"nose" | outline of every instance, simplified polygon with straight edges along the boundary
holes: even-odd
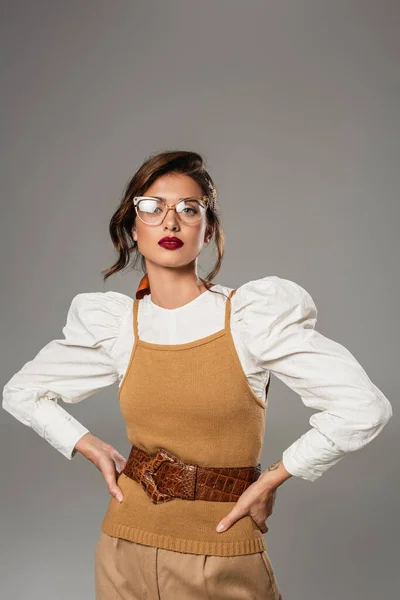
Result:
[[[164,218],[163,224],[165,228],[175,230],[179,229],[179,220],[175,210],[170,208]]]

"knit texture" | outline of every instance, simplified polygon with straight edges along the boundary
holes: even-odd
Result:
[[[267,403],[258,398],[247,381],[230,331],[230,319],[232,291],[226,302],[224,329],[192,342],[174,345],[154,344],[140,340],[138,333],[139,298],[133,301],[133,323],[135,339],[127,369],[119,393],[121,411],[126,423],[127,437],[132,444],[150,453],[164,447],[185,462],[202,466],[225,467],[244,467],[255,466],[260,462],[264,438]],[[139,483],[121,473],[117,481],[125,497],[121,504],[112,496],[102,524],[102,531],[109,535],[144,544],[181,552],[225,556],[250,554],[266,550],[266,544],[261,531],[249,515],[244,516],[222,533],[215,531],[218,524],[231,510],[236,502],[221,502],[175,499],[161,504],[153,504]]]

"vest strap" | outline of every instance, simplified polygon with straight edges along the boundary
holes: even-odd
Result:
[[[231,300],[233,296],[236,292],[236,289],[232,289],[226,301],[225,310],[225,322],[224,327],[225,325],[225,330],[229,330],[230,329],[230,325],[231,305]]]
[[[139,299],[134,299],[133,321],[134,337],[135,341],[139,339],[138,332],[138,313]]]

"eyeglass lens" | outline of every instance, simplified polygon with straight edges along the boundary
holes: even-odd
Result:
[[[147,223],[154,224],[162,223],[161,222],[167,211],[167,206],[164,200],[148,197],[140,200],[137,205],[138,216]],[[206,209],[197,199],[187,199],[179,202],[175,207],[176,212],[181,220],[186,223],[190,223],[198,221],[204,214]]]

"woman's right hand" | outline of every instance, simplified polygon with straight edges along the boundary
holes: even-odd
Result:
[[[110,494],[120,502],[124,499],[122,491],[117,484],[117,477],[126,465],[126,459],[113,447],[90,433],[87,433],[79,439],[74,448],[92,462],[102,474],[108,487]]]

